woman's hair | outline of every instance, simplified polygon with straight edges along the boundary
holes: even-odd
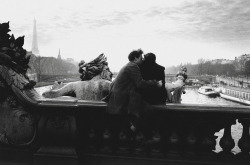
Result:
[[[143,53],[144,52],[140,49],[136,50],[133,50],[128,56],[129,61],[133,61],[135,58],[139,58]]]
[[[153,53],[148,53],[144,55],[144,61],[148,63],[155,63],[156,61],[156,55]]]

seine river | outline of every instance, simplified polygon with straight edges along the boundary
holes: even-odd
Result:
[[[184,94],[182,94],[182,99],[181,103],[183,104],[187,103],[188,104],[211,104],[224,105],[241,106],[245,106],[245,105],[238,103],[223,99],[224,98],[219,97],[211,98],[205,95],[198,93],[198,88],[186,88],[186,93]]]

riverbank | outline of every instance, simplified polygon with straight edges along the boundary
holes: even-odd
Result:
[[[46,86],[52,85],[56,82],[54,81],[66,83],[77,81],[80,81],[80,78],[60,78],[58,79],[53,79],[49,81],[45,81],[37,82],[35,86],[35,88]]]

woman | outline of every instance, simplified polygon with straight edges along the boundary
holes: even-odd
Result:
[[[150,88],[142,90],[140,90],[140,92],[144,100],[151,104],[165,104],[168,98],[167,97],[167,92],[165,88],[165,68],[162,66],[156,63],[156,58],[155,54],[151,53],[148,53],[144,55],[144,59],[140,67],[143,79],[146,80],[152,80],[161,81],[161,85],[162,84],[160,88]]]

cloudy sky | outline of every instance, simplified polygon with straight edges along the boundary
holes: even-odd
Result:
[[[25,49],[31,50],[34,17],[37,22],[38,45],[41,56],[57,56],[60,48],[62,58],[73,58],[77,61],[83,60],[90,61],[103,52],[108,58],[109,65],[112,71],[118,71],[123,65],[127,63],[127,56],[129,52],[135,49],[141,48],[145,53],[152,52],[156,54],[158,63],[164,66],[169,66],[183,64],[189,62],[195,64],[199,58],[210,59],[216,59],[221,58],[228,59],[232,59],[243,54],[250,54],[250,0],[21,0],[0,0],[1,4],[0,17],[0,23],[10,21],[10,34],[14,34],[16,37],[25,35]]]

